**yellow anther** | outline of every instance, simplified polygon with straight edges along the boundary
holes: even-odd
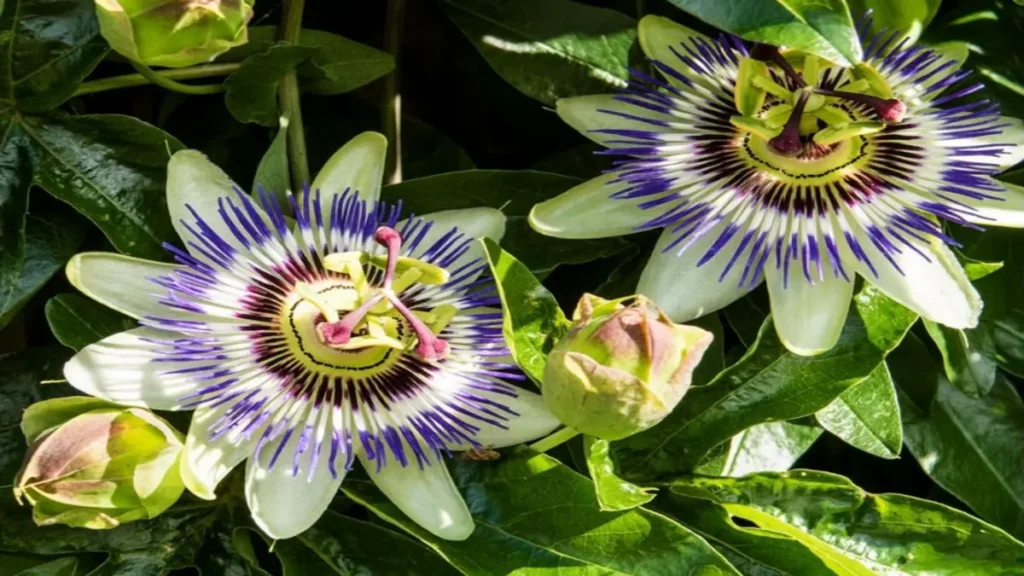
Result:
[[[841,127],[847,125],[851,120],[847,115],[833,107],[829,106],[818,109],[814,112],[815,116],[830,126],[837,127]]]
[[[367,324],[368,336],[376,340],[380,345],[400,350],[404,350],[406,346],[403,342],[387,334],[382,324],[378,321],[369,321]]]
[[[870,93],[872,90],[871,86],[865,79],[858,79],[842,86],[844,92]]]
[[[808,53],[804,58],[803,65],[802,74],[805,81],[809,86],[817,86],[819,80],[821,69],[821,59],[816,56]]]
[[[766,96],[765,90],[756,86],[752,81],[754,77],[761,77],[770,80],[768,64],[749,58],[742,58],[739,64],[734,95],[735,105],[741,116],[754,116],[763,107]]]
[[[397,259],[396,274],[402,275],[406,269],[417,268],[423,274],[417,281],[420,283],[433,285],[446,283],[450,276],[446,269],[414,258],[402,256]],[[386,267],[387,259],[386,255],[370,256],[370,263],[382,269]]]
[[[325,301],[320,296],[308,283],[300,282],[295,285],[296,291],[301,298],[318,308],[324,316],[326,321],[331,323],[338,322],[340,318],[336,309],[327,305]]]
[[[733,116],[729,119],[731,124],[741,130],[758,136],[765,139],[770,139],[777,135],[781,130],[769,128],[763,121],[758,119],[740,116]]]
[[[815,133],[818,129],[818,121],[815,116],[808,114],[801,115],[799,131],[803,135],[807,135]]]
[[[369,287],[363,266],[368,261],[369,257],[365,252],[351,251],[330,254],[324,257],[323,266],[327,270],[346,275],[350,278],[357,292],[361,298],[367,295]]]
[[[457,308],[449,304],[444,304],[434,308],[431,312],[433,319],[429,321],[425,320],[433,333],[438,334],[445,329],[457,313]]]
[[[825,96],[819,94],[811,93],[808,98],[805,107],[805,114],[813,112],[823,107],[828,102]]]
[[[791,102],[793,98],[792,94],[790,91],[774,82],[770,77],[762,76],[754,76],[751,80],[751,84],[758,88],[767,92],[786,102]]]
[[[841,127],[831,126],[816,133],[813,138],[814,142],[820,145],[826,145],[831,144],[852,138],[866,135],[876,133],[884,129],[886,125],[882,122],[868,121],[854,122]]]
[[[786,123],[792,111],[793,107],[788,104],[781,104],[774,107],[766,113],[762,119],[765,125],[772,130],[781,129]]]
[[[407,288],[418,282],[423,275],[422,269],[417,268],[409,268],[404,270],[398,278],[393,281],[392,286],[392,290],[397,294],[399,294]]]
[[[874,94],[884,99],[889,99],[894,98],[894,95],[885,79],[871,65],[862,62],[854,66],[854,70],[861,79],[865,80]],[[846,91],[853,91],[862,92],[865,90],[854,90],[849,86],[844,86],[838,89]]]

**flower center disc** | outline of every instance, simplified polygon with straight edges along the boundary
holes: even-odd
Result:
[[[761,170],[766,170],[781,179],[796,180],[809,184],[815,184],[839,179],[846,168],[854,166],[864,161],[868,155],[868,138],[861,136],[849,138],[833,144],[822,146],[812,143],[809,137],[805,139],[804,150],[801,154],[794,156],[786,156],[778,153],[770,146],[768,140],[755,134],[746,133],[742,135],[741,146],[744,156],[749,164]],[[832,110],[844,114],[852,122],[857,120],[859,116],[844,106],[832,105]],[[767,105],[761,115],[768,117],[775,105]]]
[[[391,347],[375,345],[342,350],[323,344],[315,328],[326,320],[318,307],[298,294],[293,294],[284,304],[280,321],[288,347],[293,354],[309,371],[329,376],[358,376],[363,377],[385,371],[400,360],[401,351]],[[310,287],[324,304],[338,311],[340,317],[359,306],[359,297],[353,281],[342,278],[335,278],[314,283]],[[387,336],[406,343],[405,335],[410,333],[404,319],[396,313],[391,312],[381,315],[373,315],[373,320],[379,323]],[[352,332],[354,337],[367,335],[367,328],[362,324]]]

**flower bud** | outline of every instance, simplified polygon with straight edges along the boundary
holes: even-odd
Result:
[[[179,472],[179,457],[183,446],[181,433],[145,409],[121,407],[95,398],[72,397],[44,401],[30,406],[23,416],[22,429],[30,446],[28,453],[15,481],[14,493],[19,502],[26,500],[33,506],[33,518],[37,525],[64,524],[75,527],[98,529],[112,528],[126,522],[155,517],[177,501],[184,488]]]
[[[209,61],[233,47],[247,43],[247,24],[253,15],[252,0],[96,0],[96,10],[101,33],[113,49],[130,60],[152,66],[185,67]]]
[[[621,439],[651,427],[665,418],[680,401],[690,385],[692,373],[713,338],[712,334],[700,328],[676,324],[644,297],[638,295],[628,307],[619,300],[609,301],[587,294],[579,301],[574,316],[574,323],[568,334],[550,352],[544,375],[543,396],[548,407],[564,424],[582,433],[609,440]]]

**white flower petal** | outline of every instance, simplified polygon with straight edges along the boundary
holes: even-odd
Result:
[[[343,194],[347,189],[352,193],[358,192],[360,198],[371,204],[379,199],[387,148],[387,139],[381,134],[374,132],[365,132],[358,135],[344,145],[331,156],[317,175],[311,186],[312,191],[320,190],[322,195],[321,204],[329,209],[332,204],[332,197]]]
[[[535,205],[529,216],[530,225],[535,231],[548,236],[570,239],[586,239],[612,237],[636,233],[638,227],[661,214],[656,210],[648,212],[638,206],[648,198],[632,199],[612,199],[612,195],[625,189],[629,184],[610,182],[616,177],[610,174],[600,176],[583,183],[553,198]]]
[[[168,274],[180,266],[150,261],[112,253],[88,252],[75,255],[66,265],[66,274],[70,282],[83,293],[94,300],[136,319],[149,315],[164,318],[186,317],[184,313],[159,303],[155,294],[164,294],[168,291],[154,283],[150,279]]]
[[[952,252],[937,239],[929,245],[918,244],[919,248],[927,255],[928,259],[908,249],[892,256],[902,273],[897,270],[867,242],[860,242],[865,248],[878,275],[877,278],[863,262],[857,262],[855,266],[858,273],[888,296],[926,318],[952,328],[963,329],[976,327],[982,307],[981,298],[964,273]]]
[[[957,200],[971,207],[974,211],[970,212],[963,211],[959,212],[966,220],[984,226],[994,226],[1018,228],[1024,228],[1024,188],[1005,182],[990,180],[1002,188],[1001,192],[991,194],[999,198],[978,200],[961,196],[957,196]]]
[[[236,405],[232,402],[226,402],[216,407],[200,406],[195,410],[186,438],[181,460],[181,476],[186,487],[198,497],[209,500],[216,499],[215,491],[218,484],[233,469],[252,454],[254,446],[253,438],[259,438],[263,431],[263,427],[254,430],[248,439],[235,439],[231,433],[222,434],[216,438],[212,438],[210,427],[229,410]]]
[[[636,116],[662,121],[671,121],[672,117],[642,108],[615,99],[614,95],[592,95],[559,99],[556,104],[556,111],[561,118],[584,136],[599,144],[609,146],[609,140],[620,140],[624,137],[598,132],[596,130],[623,129],[653,131],[667,130],[654,124],[631,118]]]
[[[270,464],[278,447],[276,442],[268,442],[259,453],[251,457],[247,464],[245,484],[246,499],[254,521],[266,534],[275,539],[283,539],[295,536],[312,526],[323,514],[336,494],[345,475],[343,468],[336,470],[336,477],[331,474],[326,462],[328,455],[323,453],[310,474],[310,465],[313,448],[309,448],[299,456],[299,462],[295,461],[294,454],[300,442],[300,435],[297,431],[291,435],[272,468]]]
[[[681,44],[685,42],[689,45],[689,38],[695,38],[710,41],[706,36],[664,17],[652,15],[647,15],[641,19],[638,25],[638,38],[642,50],[650,59],[657,60],[672,67],[679,72],[689,77],[704,81],[700,74],[692,70],[690,66],[683,64],[670,48],[674,48],[681,53],[686,53]],[[684,86],[677,79],[667,76],[666,80],[678,88]]]
[[[446,267],[452,273],[464,265],[475,260],[485,258],[484,249],[475,239],[488,238],[499,243],[505,232],[506,216],[498,210],[491,208],[471,208],[436,212],[422,216],[422,220],[433,224],[411,255],[418,258],[454,227],[467,238],[472,240],[466,252]],[[406,221],[398,222],[397,229],[401,231]],[[407,243],[413,238],[406,238]],[[413,234],[418,237],[418,232]]]
[[[194,230],[198,230],[194,224],[195,218],[188,207],[192,208],[222,239],[233,246],[241,246],[218,212],[220,199],[229,199],[241,209],[241,202],[235,190],[237,186],[226,173],[214,164],[201,152],[194,150],[182,150],[172,155],[168,165],[167,188],[167,199],[171,220],[178,234],[190,252],[195,253],[190,241],[202,245],[186,227],[182,221],[187,222]],[[254,207],[270,228],[271,223],[260,207],[258,202],[254,202]]]
[[[666,252],[665,248],[677,237],[666,229],[661,235],[650,259],[642,272],[637,291],[651,299],[676,322],[685,322],[722,308],[751,291],[756,286],[751,286],[749,277],[740,285],[746,259],[746,254],[738,258],[725,277],[720,279],[740,241],[743,232],[738,232],[712,259],[701,266],[697,265],[725,228],[725,221],[713,227],[684,251],[682,255],[678,255],[679,247],[686,245],[686,240]]]
[[[1024,160],[1024,121],[1018,118],[1002,116],[997,124],[1005,126],[998,135],[985,136],[977,139],[982,143],[1000,145],[1004,147],[1004,152],[998,156],[994,157],[977,156],[971,158],[983,162],[988,162],[996,164],[1000,170],[1007,170]]]
[[[375,463],[361,455],[360,459],[374,484],[411,519],[426,530],[439,537],[448,540],[466,540],[474,530],[475,524],[467,506],[451,477],[444,462],[432,459],[431,464],[423,469],[414,464],[404,467],[392,461],[377,474]]]
[[[501,448],[516,445],[546,436],[562,425],[560,421],[548,411],[541,395],[526,390],[518,389],[516,398],[500,395],[489,395],[493,400],[516,412],[518,416],[511,419],[506,423],[507,429],[483,422],[473,422],[482,429],[473,437],[486,448]],[[467,450],[472,447],[464,443],[449,447],[453,450]]]
[[[788,283],[784,284],[784,271],[770,264],[766,267],[765,274],[770,297],[772,314],[775,327],[782,342],[793,353],[806,356],[820,354],[832,348],[839,338],[848,313],[854,285],[853,281],[833,276],[830,263],[824,262],[824,279],[818,278],[813,270],[814,285],[807,281],[798,262],[791,262]]]
[[[116,334],[84,348],[64,365],[64,374],[70,385],[86,394],[124,405],[150,408],[160,410],[178,410],[181,405],[180,399],[196,391],[200,386],[192,378],[184,375],[167,375],[168,371],[196,364],[179,362],[152,362],[158,355],[159,342],[183,337],[174,333],[143,327]]]

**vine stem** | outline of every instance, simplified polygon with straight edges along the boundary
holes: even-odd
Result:
[[[156,76],[174,81],[181,80],[195,79],[231,75],[241,67],[239,63],[226,63],[224,64],[213,64],[186,68],[157,71],[151,71]],[[117,89],[141,86],[153,83],[141,73],[116,76],[81,83],[73,95],[78,96]]]
[[[565,427],[557,431],[529,446],[531,450],[540,453],[546,452],[559,445],[581,434],[573,428]]]
[[[178,82],[174,80],[158,74],[144,64],[132,61],[131,64],[143,78],[154,84],[171,91],[187,94],[198,95],[216,94],[224,91],[224,84],[215,84],[199,86],[194,86]]]
[[[297,73],[294,68],[284,74],[281,79],[279,89],[280,106],[282,115],[288,119],[288,130],[286,135],[289,169],[293,191],[301,191],[310,178],[301,107]],[[281,19],[278,29],[277,40],[298,45],[304,7],[304,0],[284,0]]]
[[[389,143],[386,156],[384,178],[386,183],[395,184],[402,181],[401,145],[401,96],[398,90],[399,76],[399,68],[398,64],[402,31],[403,29],[406,0],[387,0],[385,51],[391,54],[395,61],[395,68],[385,79],[383,100],[381,108],[381,128]]]

